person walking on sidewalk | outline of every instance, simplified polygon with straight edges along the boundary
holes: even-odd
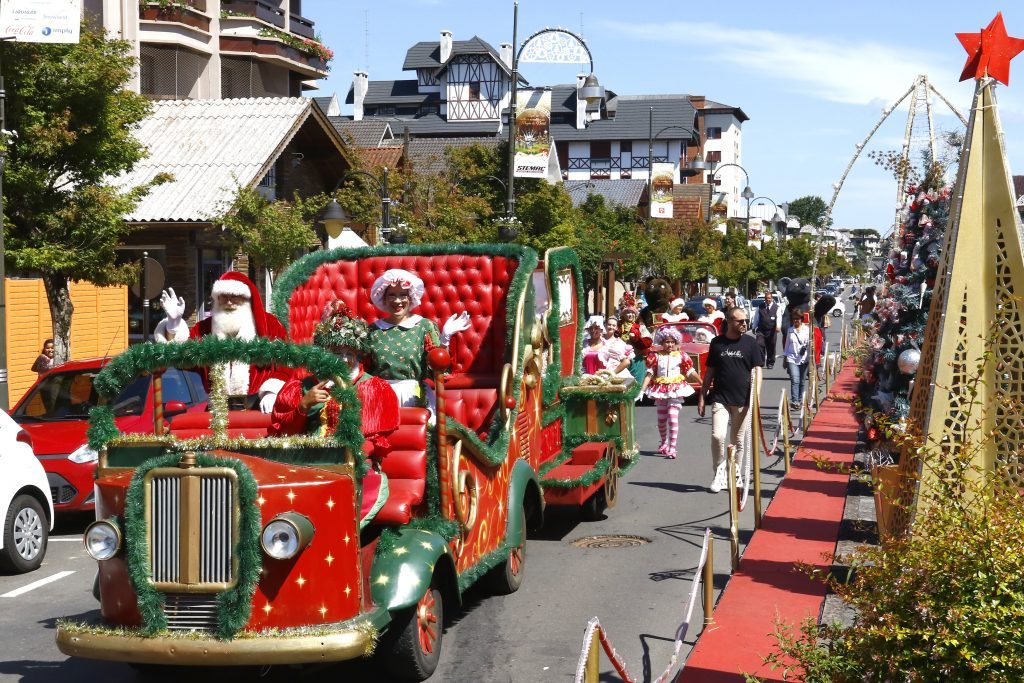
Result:
[[[749,323],[746,312],[742,307],[731,309],[725,320],[725,332],[712,340],[707,357],[702,391],[698,395],[698,414],[704,418],[706,402],[711,402],[712,424],[712,463],[715,475],[709,489],[716,494],[727,486],[726,460],[727,448],[730,444],[735,445],[738,452],[742,452],[750,425],[750,393],[752,389],[760,391],[760,369],[763,364],[762,353],[755,339],[745,333]],[[756,387],[752,384],[753,368],[758,368]]]
[[[755,338],[763,354],[766,369],[772,369],[775,363],[777,334],[781,328],[780,304],[774,300],[773,294],[770,290],[764,292],[764,305],[755,309],[751,323]]]
[[[784,365],[790,379],[790,413],[799,413],[806,388],[810,354],[811,335],[810,326],[804,323],[804,316],[799,310],[792,310],[790,317],[791,323],[786,335],[783,351],[784,357]]]

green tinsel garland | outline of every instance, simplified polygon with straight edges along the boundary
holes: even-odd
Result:
[[[620,404],[634,401],[639,394],[642,386],[640,382],[635,382],[623,392],[609,391],[596,386],[592,389],[579,384],[579,377],[573,377],[565,378],[563,389],[560,393],[563,400],[580,401],[592,400],[599,404],[605,405]],[[567,387],[572,387],[571,391],[563,391]]]
[[[214,635],[219,639],[230,640],[242,629],[249,620],[252,598],[255,592],[262,566],[262,557],[259,545],[260,515],[257,504],[258,486],[249,469],[238,459],[220,458],[198,453],[196,459],[197,467],[230,467],[238,475],[238,496],[240,513],[237,549],[238,565],[237,585],[217,596],[218,626]],[[130,578],[137,596],[137,603],[142,619],[142,630],[147,635],[155,635],[167,629],[166,616],[163,611],[164,596],[149,583],[150,571],[148,566],[147,533],[145,520],[144,477],[151,470],[163,467],[176,467],[180,459],[178,453],[152,459],[136,469],[128,489],[125,511],[126,559]]]
[[[542,486],[554,488],[566,488],[585,487],[591,485],[606,474],[611,463],[607,460],[601,460],[595,463],[594,467],[578,477],[567,479],[542,479],[545,475],[571,458],[573,449],[585,442],[613,442],[617,453],[622,453],[624,444],[621,436],[611,436],[599,434],[575,433],[565,433],[563,437],[562,451],[557,457],[542,464],[538,470]],[[620,468],[620,476],[629,471],[638,459],[632,458],[628,467]]]
[[[577,294],[577,332],[576,347],[581,348],[583,331],[584,292],[579,258],[573,250],[565,247],[549,250],[546,254],[547,269],[550,277],[548,285],[551,292],[558,292],[557,274],[561,270],[571,267]],[[545,407],[555,402],[562,383],[561,370],[561,340],[559,332],[559,315],[550,314],[547,321],[547,331],[552,343],[552,361],[544,373],[542,402]],[[581,371],[582,354],[577,354],[574,375],[579,375]]]
[[[423,530],[437,535],[446,541],[450,541],[460,534],[460,527],[456,521],[436,515],[412,519],[409,523],[399,528],[386,528],[382,530],[375,552],[375,558],[379,558],[394,551],[401,532],[405,530]]]
[[[508,558],[511,548],[510,544],[506,541],[493,551],[484,556],[478,562],[468,569],[460,574],[458,580],[459,591],[462,592],[466,590],[489,571]]]
[[[226,436],[227,399],[223,373],[217,368],[218,364],[231,360],[241,360],[256,365],[274,365],[294,368],[303,367],[320,378],[348,377],[348,365],[329,351],[306,344],[300,345],[278,340],[261,339],[246,341],[208,336],[198,340],[169,344],[146,343],[134,346],[114,358],[96,377],[94,384],[99,394],[109,399],[116,396],[141,372],[149,372],[168,367],[209,367],[211,390],[207,405],[213,413],[212,425],[214,435],[202,439],[177,441],[172,437],[139,436],[140,439],[165,441],[179,450],[193,449],[229,448],[239,442]],[[345,409],[339,412],[338,425],[330,441],[314,442],[313,446],[333,443],[352,452],[356,467],[357,484],[365,473],[367,466],[362,456],[361,405],[354,386],[335,384],[330,393]],[[112,412],[106,406],[90,411],[89,445],[96,450],[119,436]],[[267,446],[279,445],[272,439],[281,438],[280,445],[286,445],[301,437],[270,437],[259,442]]]

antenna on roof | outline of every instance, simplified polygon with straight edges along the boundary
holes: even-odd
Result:
[[[580,36],[583,36],[584,21],[583,20],[583,12],[579,12],[580,24],[580,31],[579,29]]]
[[[369,41],[368,18],[368,10],[364,10],[364,67],[367,72],[369,72]]]

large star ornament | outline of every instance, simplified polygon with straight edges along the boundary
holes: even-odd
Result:
[[[987,75],[1007,85],[1009,84],[1009,62],[1018,54],[1024,50],[1024,39],[1008,37],[1000,11],[986,28],[977,33],[956,33],[957,37],[969,55],[960,79],[962,81],[972,78],[981,78]]]

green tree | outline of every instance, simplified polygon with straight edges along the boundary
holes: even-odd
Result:
[[[790,215],[795,216],[800,220],[801,225],[811,225],[819,227],[827,227],[831,220],[826,221],[826,216],[828,207],[825,201],[821,197],[817,196],[808,195],[790,201],[788,212]]]
[[[131,43],[109,39],[83,22],[79,44],[4,43],[2,66],[7,88],[7,126],[17,134],[9,148],[4,187],[4,226],[8,264],[18,272],[39,274],[43,281],[52,318],[56,363],[68,360],[70,328],[74,308],[69,295],[70,280],[85,280],[103,286],[132,282],[136,267],[115,265],[116,248],[132,228],[124,220],[152,185],[168,179],[163,175],[140,187],[119,187],[111,179],[132,169],[147,153],[130,131],[151,109],[146,99],[123,88],[135,69]]]
[[[228,245],[236,251],[244,251],[258,266],[266,268],[273,273],[280,272],[297,256],[318,244],[317,236],[312,227],[312,222],[325,204],[322,194],[305,200],[297,196],[291,202],[282,200],[270,201],[254,188],[240,186],[230,209],[215,220],[226,230]]]

